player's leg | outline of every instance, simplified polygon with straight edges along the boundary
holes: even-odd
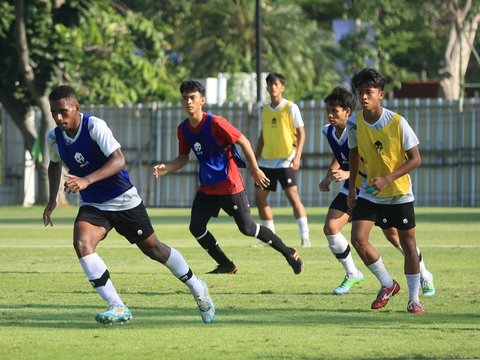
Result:
[[[269,228],[272,232],[276,233],[275,228],[272,209],[271,208],[268,201],[268,198],[271,191],[275,192],[277,185],[277,175],[274,169],[260,167],[264,174],[269,178],[270,182],[267,188],[261,188],[255,184],[255,196],[256,204],[261,223],[263,225]]]
[[[372,309],[378,309],[383,307],[388,303],[389,299],[397,293],[400,289],[399,285],[390,275],[387,270],[379,253],[372,245],[369,241],[369,236],[379,210],[378,205],[364,199],[358,198],[352,216],[351,242],[364,263],[368,268],[377,278],[381,285],[381,288],[371,306]]]
[[[415,220],[413,202],[403,204],[393,205],[385,209],[385,212],[392,225],[397,228],[400,244],[404,253],[404,271],[409,291],[409,301],[407,306],[407,310],[412,313],[420,314],[424,312],[419,300],[420,278],[419,258],[417,248],[415,236]]]
[[[431,296],[435,295],[435,289],[433,281],[433,276],[431,272],[427,268],[424,259],[423,255],[418,246],[417,247],[417,252],[419,257],[420,277],[422,292],[424,296]],[[382,230],[385,236],[390,243],[401,252],[402,256],[404,253],[402,247],[401,247],[397,229],[393,227],[387,228]]]
[[[283,173],[279,176],[279,180],[281,184],[285,194],[292,208],[294,217],[295,217],[299,231],[301,240],[301,245],[304,247],[311,247],[311,244],[309,236],[309,230],[307,214],[304,206],[300,198],[298,191],[298,187],[296,181],[296,175],[292,168],[287,168],[283,169]]]
[[[436,292],[433,280],[433,275],[427,268],[424,259],[423,255],[418,246],[417,247],[417,252],[419,257],[420,277],[421,286],[422,292],[424,296],[433,296]],[[386,238],[387,238],[392,245],[400,251],[402,255],[404,254],[403,250],[400,244],[400,240],[396,228],[392,227],[386,229],[382,229]]]
[[[174,248],[170,247],[159,241],[153,232],[148,238],[136,244],[142,252],[148,256],[153,260],[160,262],[168,268],[172,274],[188,287],[196,302],[201,314],[202,320],[206,323],[211,323],[215,319],[216,309],[209,293],[207,285],[203,280],[197,278],[191,269],[181,253]]]
[[[325,235],[327,239],[329,248],[338,261],[343,267],[345,271],[345,275],[341,284],[337,287],[333,289],[333,293],[337,295],[348,293],[348,292],[352,286],[360,283],[364,278],[363,274],[358,269],[355,264],[352,256],[350,247],[348,242],[341,232],[341,230],[348,221],[349,215],[344,211],[337,209],[338,205],[335,205],[341,202],[346,206],[346,194],[338,194],[330,206],[326,217],[323,229]]]
[[[285,257],[287,261],[294,271],[295,274],[299,274],[303,272],[303,262],[297,250],[289,247],[274,233],[268,228],[262,225],[255,223],[251,215],[248,198],[245,192],[242,192],[231,196],[225,196],[222,207],[229,215],[233,217],[239,229],[244,235],[259,238],[262,242],[266,243],[279,252]]]
[[[212,216],[216,217],[218,215],[220,207],[217,203],[216,197],[207,195],[197,191],[192,207],[189,229],[191,233],[196,239],[202,248],[206,250],[209,255],[217,262],[218,266],[208,273],[217,274],[234,274],[237,272],[237,268],[231,259],[230,260],[221,248],[218,242],[213,235],[207,230],[207,225]]]
[[[96,320],[101,323],[110,324],[116,322],[128,322],[132,317],[131,312],[125,305],[118,294],[110,278],[110,274],[105,263],[96,252],[96,247],[101,240],[106,236],[111,227],[110,223],[100,210],[94,208],[89,206],[82,206],[79,210],[74,227],[74,247],[78,257],[81,266],[90,283],[101,297],[109,306],[106,312],[97,314]]]

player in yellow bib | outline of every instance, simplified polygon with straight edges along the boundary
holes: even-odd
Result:
[[[268,227],[275,232],[272,210],[268,202],[269,193],[276,190],[278,181],[281,186],[291,205],[297,222],[302,247],[310,247],[309,229],[306,211],[299,195],[296,180],[296,173],[299,169],[305,138],[304,124],[298,106],[294,103],[283,98],[286,80],[283,75],[276,73],[271,73],[266,77],[267,88],[271,101],[261,109],[261,129],[256,150],[256,155],[260,168],[270,180],[269,186],[265,188],[256,187],[256,202],[262,224]]]
[[[369,241],[369,234],[376,221],[380,220],[385,226],[397,228],[401,246],[404,253],[404,270],[409,291],[408,312],[416,314],[425,313],[419,300],[420,278],[420,269],[415,236],[415,219],[413,203],[414,197],[409,173],[419,166],[421,161],[417,136],[403,117],[381,106],[386,80],[379,72],[371,68],[365,68],[351,79],[357,93],[362,110],[348,119],[347,125],[350,154],[349,162],[350,168],[349,191],[347,199],[349,207],[353,209],[352,218],[351,241],[360,257],[369,270],[375,275],[381,284],[381,288],[371,306],[372,310],[384,307],[392,297],[399,292],[400,286],[387,271],[380,255]],[[363,159],[366,175],[362,182],[357,199],[356,179],[360,165],[360,159]]]

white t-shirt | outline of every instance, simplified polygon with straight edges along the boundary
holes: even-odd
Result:
[[[89,123],[89,133],[92,140],[96,142],[101,150],[107,157],[121,147],[120,143],[115,139],[110,128],[108,126],[105,121],[91,115]],[[141,203],[141,199],[135,187],[133,187],[116,198],[100,203],[90,203],[84,202],[80,196],[80,205],[90,205],[104,211],[118,211],[127,210],[136,207]],[[46,136],[46,142],[51,162],[61,162],[57,141],[55,134],[55,129],[51,129]],[[62,133],[63,137],[67,145],[74,143],[81,132],[83,121],[81,121],[80,126],[74,138],[70,138],[63,130]]]
[[[262,158],[260,158],[258,162],[259,166],[269,168],[285,168],[292,167],[292,161],[296,154],[294,147],[290,156],[286,159],[271,159],[267,160]],[[290,112],[293,124],[296,129],[304,127],[304,123],[298,105],[292,102],[291,103],[290,108]],[[274,111],[278,110],[285,105],[288,100],[287,99],[283,99],[274,109],[269,103],[268,105],[271,110]],[[263,105],[259,110],[259,133],[262,129],[261,114],[263,109]]]
[[[398,204],[412,202],[414,199],[411,180],[410,181],[410,187],[408,193],[402,196],[388,197],[378,197],[366,192],[368,180],[368,173],[366,178],[362,177],[362,181],[358,197],[364,198],[372,202],[382,204]],[[408,123],[405,118],[401,117],[400,124],[402,132],[402,142],[404,150],[406,151],[414,147],[419,145],[419,141],[415,133]],[[356,121],[357,123],[357,114],[353,114],[347,121],[348,137],[348,143],[350,149],[358,147]],[[388,109],[382,107],[382,114],[378,120],[378,121],[373,124],[365,123],[372,128],[377,129],[381,129],[388,125],[395,113]]]

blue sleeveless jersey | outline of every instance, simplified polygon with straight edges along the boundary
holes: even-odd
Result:
[[[345,171],[349,171],[349,156],[348,137],[343,138],[345,139],[343,143],[340,143],[334,135],[335,127],[331,125],[329,125],[325,134],[329,143],[330,147],[332,150],[333,154],[340,165],[340,168]],[[349,181],[348,179],[344,181],[343,187],[348,190],[349,186]]]
[[[90,115],[83,114],[81,131],[76,141],[70,145],[66,145],[60,128],[55,128],[55,135],[60,156],[62,160],[68,168],[70,174],[80,177],[84,177],[102,167],[108,159],[101,150],[97,143],[93,141],[88,130],[88,126]],[[128,190],[133,187],[128,174],[127,170],[121,170],[120,172],[108,178],[101,180],[90,185],[85,189],[80,191],[80,196],[84,202],[101,203],[116,198]]]
[[[200,184],[209,186],[217,184],[227,179],[229,162],[228,150],[231,149],[234,160],[239,167],[245,167],[245,163],[241,159],[234,145],[233,144],[226,148],[221,147],[214,139],[211,129],[211,122],[212,114],[207,114],[204,125],[198,134],[192,133],[188,127],[188,119],[184,120],[182,127],[183,135],[198,159],[199,165],[199,173],[198,175]]]

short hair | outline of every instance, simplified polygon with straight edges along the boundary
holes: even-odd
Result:
[[[353,76],[352,81],[353,86],[357,89],[365,85],[378,89],[383,91],[386,83],[386,79],[381,73],[376,70],[372,68],[365,68]]]
[[[75,91],[70,86],[66,85],[59,85],[53,89],[49,95],[49,101],[56,101],[62,99],[73,99],[77,101],[78,101]]]
[[[181,83],[181,84],[179,88],[181,94],[194,92],[198,92],[203,96],[201,97],[205,97],[206,93],[205,87],[199,82],[194,80],[186,80]]]
[[[346,89],[340,86],[336,86],[332,91],[326,98],[325,96],[324,103],[328,106],[339,106],[345,109],[349,108],[353,113],[356,106],[356,96]]]
[[[271,73],[270,72],[266,78],[266,84],[268,85],[272,83],[276,80],[279,80],[284,86],[286,83],[286,79],[282,74],[274,72]]]

